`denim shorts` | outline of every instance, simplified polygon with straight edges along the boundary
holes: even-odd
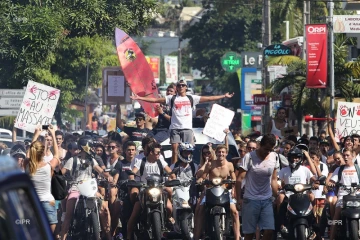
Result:
[[[244,234],[250,234],[255,233],[258,225],[260,230],[275,230],[274,215],[272,199],[270,198],[265,200],[257,200],[243,199],[242,212],[242,228]]]
[[[54,203],[52,204],[51,205],[49,201],[43,201],[41,202],[48,218],[50,224],[56,224],[58,223],[56,207]]]

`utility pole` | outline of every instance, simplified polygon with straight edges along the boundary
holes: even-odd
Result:
[[[271,45],[271,21],[270,4],[270,0],[263,0],[263,28],[262,26],[263,32],[263,51],[267,46]],[[267,129],[266,128],[267,124],[265,123],[269,122],[271,116],[270,115],[270,102],[268,102],[264,107],[263,111],[262,126],[262,133],[264,134],[269,130]],[[262,76],[263,82],[262,91],[264,94],[265,89],[269,86],[270,82],[270,78],[268,70],[266,65],[265,56],[263,56],[263,63]]]
[[[84,129],[85,131],[88,121],[88,117],[87,104],[88,92],[88,88],[89,72],[89,65],[90,51],[86,51],[86,56],[87,60],[86,67],[86,78],[85,95],[85,125]]]
[[[334,119],[334,115],[335,101],[335,95],[334,76],[334,41],[333,22],[333,16],[334,2],[331,0],[328,4],[329,9],[328,28],[330,39],[329,43],[330,61],[330,117]],[[332,128],[334,123],[332,121]]]
[[[304,1],[303,22],[304,27],[303,36],[303,54],[303,59],[306,60],[306,30],[305,28],[306,24],[310,24],[311,23],[310,16],[310,1],[306,0],[308,1]]]

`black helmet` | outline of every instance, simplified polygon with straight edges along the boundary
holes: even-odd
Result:
[[[84,152],[90,153],[91,149],[93,146],[93,139],[89,136],[84,136],[80,138],[77,143],[78,146],[81,151],[86,151]]]
[[[288,154],[288,159],[290,168],[297,170],[301,164],[302,162],[303,153],[302,150],[296,147],[292,148]],[[294,158],[298,158],[301,160],[297,162],[295,164],[294,159]]]

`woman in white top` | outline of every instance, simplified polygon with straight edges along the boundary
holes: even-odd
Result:
[[[55,204],[55,200],[51,192],[51,179],[53,170],[59,165],[58,148],[56,144],[54,144],[54,151],[53,158],[50,162],[45,162],[43,158],[45,154],[45,147],[42,143],[37,140],[41,132],[41,129],[36,129],[34,135],[33,140],[27,153],[28,157],[25,162],[25,169],[29,174],[31,178],[39,198],[48,217],[51,229],[54,232],[57,222],[57,214]],[[55,133],[54,128],[50,125],[48,130],[49,134],[53,141],[55,141]]]
[[[282,139],[283,138],[284,138],[281,133],[281,129],[288,127],[288,124],[286,120],[286,109],[281,107],[279,108],[278,109],[275,118],[270,121],[268,125],[269,132]]]

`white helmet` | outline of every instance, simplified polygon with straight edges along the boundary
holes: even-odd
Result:
[[[182,161],[188,163],[190,163],[192,160],[194,148],[192,144],[188,143],[180,143],[179,145],[178,158]],[[183,157],[182,154],[184,151],[188,151],[192,153],[187,156],[188,157]]]

